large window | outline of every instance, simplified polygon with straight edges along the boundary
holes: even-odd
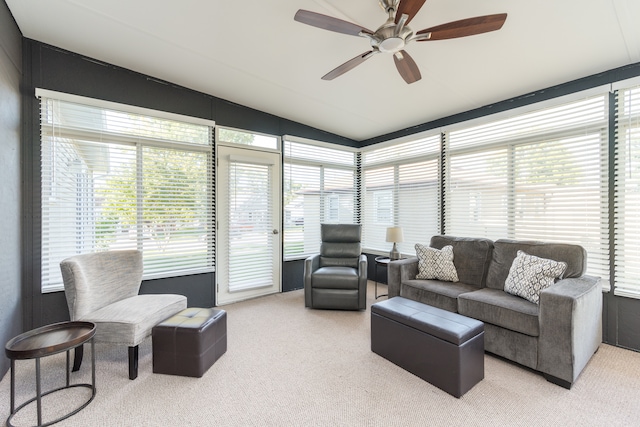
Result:
[[[166,277],[214,270],[212,142],[212,123],[163,115],[155,116],[122,106],[104,103],[100,105],[76,97],[39,90],[41,97],[42,285],[44,291],[62,289],[62,281],[59,266],[61,259],[77,254],[116,249],[140,249],[143,253],[145,278]]]
[[[415,136],[406,141],[396,141],[362,150],[363,198],[363,246],[368,250],[388,252],[393,244],[386,242],[386,227],[397,226],[403,227],[404,240],[397,248],[404,254],[415,254],[414,243],[428,243],[431,236],[439,233],[440,184],[439,171],[441,137],[438,133],[427,136]]]
[[[609,277],[608,220],[608,144],[607,97],[602,95],[458,130],[449,132],[445,152],[445,174],[444,221],[446,234],[479,237],[553,241],[579,244],[586,248],[589,258],[588,268],[590,273],[605,278]]]
[[[402,226],[406,241],[398,246],[404,254],[414,254],[414,243],[428,243],[431,236],[441,233],[460,236],[565,242],[582,245],[588,252],[588,273],[607,279],[609,275],[608,181],[608,98],[605,94],[561,103],[555,101],[552,107],[528,107],[528,111],[520,113],[510,111],[500,116],[488,117],[442,129],[436,134],[416,135],[362,149],[362,175],[364,247],[372,252],[387,252],[392,244],[385,241],[387,226]]]
[[[640,86],[618,90],[617,97],[617,104],[618,126],[616,135],[615,182],[615,209],[614,222],[615,244],[615,275],[616,281],[615,294],[629,297],[640,298]]]
[[[284,138],[284,190],[283,195],[284,217],[284,259],[300,258],[319,251],[320,240],[320,223],[358,223],[357,182],[356,168],[357,156],[355,149],[289,137]]]

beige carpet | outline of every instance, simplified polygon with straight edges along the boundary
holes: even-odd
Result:
[[[603,344],[572,389],[567,390],[549,383],[540,375],[495,357],[485,355],[485,378],[459,400],[405,371],[370,351],[370,310],[363,312],[305,310],[302,291],[293,291],[226,306],[228,317],[228,352],[200,379],[152,374],[151,339],[140,347],[139,378],[131,381],[127,378],[127,348],[111,348],[97,344],[97,395],[92,403],[76,415],[56,425],[63,426],[437,426],[485,426],[490,425],[535,426],[631,426],[640,424],[640,354]],[[44,397],[44,417],[46,422],[69,410],[87,395],[86,389],[75,389]],[[46,389],[64,384],[64,354],[41,359]],[[34,361],[19,361],[17,365],[18,403],[34,391]],[[0,382],[0,422],[5,421],[9,411],[9,374]],[[35,424],[35,405],[30,405],[13,420],[18,426]],[[90,353],[87,349],[81,371],[73,375],[72,381],[89,381]],[[369,306],[373,301],[373,283],[369,283]]]

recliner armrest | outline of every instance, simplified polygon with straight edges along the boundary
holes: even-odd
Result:
[[[305,259],[304,266],[304,284],[306,288],[308,283],[309,287],[311,284],[311,274],[320,267],[320,254],[316,254]]]
[[[308,308],[312,306],[311,295],[311,277],[312,273],[320,267],[320,254],[316,254],[305,259],[304,266],[303,280],[305,297],[305,304]]]
[[[362,253],[359,257],[358,264],[358,274],[359,278],[364,278],[366,281],[368,274],[368,260],[366,255]]]
[[[400,295],[400,288],[402,281],[415,279],[418,273],[418,261],[417,257],[413,257],[405,259],[392,261],[388,264],[387,272],[388,276],[387,282],[388,284],[388,299]]]
[[[366,309],[366,295],[367,291],[368,271],[368,257],[364,254],[360,254],[358,262],[358,277],[359,275],[358,284],[358,307],[361,309]]]
[[[540,310],[539,314],[540,328],[538,362],[538,370],[566,382],[570,387],[596,350],[602,341],[602,291],[599,278],[587,275],[577,278],[569,278],[561,280],[540,293]]]

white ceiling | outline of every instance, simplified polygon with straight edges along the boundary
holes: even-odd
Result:
[[[640,0],[428,0],[409,26],[416,31],[436,25],[469,17],[507,12],[509,16],[501,30],[459,39],[410,43],[406,48],[421,69],[422,80],[408,86],[400,77],[389,54],[376,55],[356,68],[332,81],[321,81],[321,76],[346,61],[370,49],[368,39],[330,32],[296,22],[293,18],[298,9],[305,9],[343,19],[373,30],[383,24],[387,16],[375,0],[107,0],[5,0],[24,36],[253,108],[360,141],[636,62],[640,61]]]

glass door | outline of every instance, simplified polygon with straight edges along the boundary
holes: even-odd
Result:
[[[249,149],[221,146],[218,150],[217,187],[217,213],[218,259],[216,275],[216,303],[220,305],[277,292],[281,290],[281,238],[280,234],[281,214],[281,170],[279,154]]]

